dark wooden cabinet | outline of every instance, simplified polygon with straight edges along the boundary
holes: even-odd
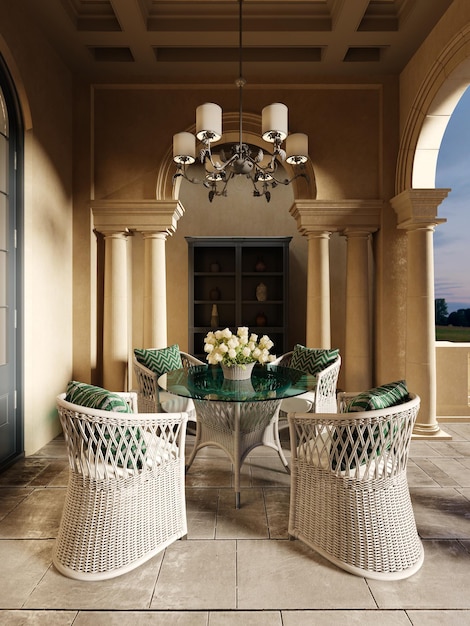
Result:
[[[271,352],[280,355],[288,349],[288,301],[289,245],[291,237],[209,237],[187,237],[189,266],[189,352],[205,360],[203,349],[205,335],[212,329],[230,327],[234,332],[238,326],[245,326],[259,335],[267,334],[275,344]]]

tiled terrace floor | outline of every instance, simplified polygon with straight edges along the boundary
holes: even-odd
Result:
[[[252,452],[243,468],[242,508],[235,511],[229,460],[219,451],[207,448],[199,453],[187,477],[188,541],[178,541],[134,572],[106,582],[77,582],[61,576],[51,564],[51,551],[58,529],[68,471],[63,440],[59,437],[35,455],[20,461],[0,476],[0,624],[47,626],[128,626],[232,626],[320,626],[360,624],[364,626],[451,626],[470,625],[470,423],[454,422],[440,425],[454,437],[451,441],[413,441],[408,476],[418,528],[425,550],[424,566],[415,576],[400,582],[380,582],[356,577],[337,568],[298,541],[288,541],[289,478],[274,451],[261,447]],[[189,436],[188,451],[194,439]]]

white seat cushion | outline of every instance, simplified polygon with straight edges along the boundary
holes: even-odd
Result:
[[[303,394],[291,398],[287,398],[282,400],[280,406],[280,411],[287,413],[301,413],[310,412],[314,406],[315,396],[315,391],[310,391]]]

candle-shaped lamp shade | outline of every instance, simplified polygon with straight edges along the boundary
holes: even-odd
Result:
[[[196,108],[196,135],[199,140],[206,139],[210,141],[218,141],[222,135],[222,110],[220,106],[214,103],[206,103]]]
[[[286,154],[287,156],[286,161],[291,164],[305,163],[308,159],[308,136],[303,133],[295,133],[288,136],[286,142]]]
[[[275,135],[279,136],[282,142],[287,137],[288,129],[288,109],[286,105],[281,103],[274,103],[263,108],[262,113],[262,136],[265,141],[274,142]]]
[[[173,135],[173,160],[178,163],[184,163],[189,164],[194,163],[196,150],[195,148],[196,142],[194,135],[188,132],[181,132]]]

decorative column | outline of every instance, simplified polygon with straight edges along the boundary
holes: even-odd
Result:
[[[359,391],[368,389],[373,386],[372,382],[371,321],[370,275],[369,256],[369,245],[372,232],[376,232],[376,228],[367,229],[361,228],[346,228],[342,233],[347,239],[346,312],[345,341],[345,350],[344,359],[348,366],[345,373],[345,388],[350,391]]]
[[[306,234],[308,239],[307,288],[306,335],[306,345],[312,347],[331,348],[330,297],[329,247],[329,242],[331,233],[327,231],[310,231]]]
[[[158,232],[143,232],[144,244],[144,310],[143,327],[144,347],[165,347],[167,342],[167,310],[166,287],[166,267],[165,244],[168,233]]]
[[[128,351],[128,295],[127,272],[127,231],[117,232],[104,231],[105,252],[104,295],[103,328],[103,385],[107,390],[120,391],[126,388],[126,382]]]
[[[132,320],[128,320],[128,303],[131,297],[129,293],[126,238],[128,233],[135,231],[141,232],[145,240],[144,265],[144,336],[149,347],[163,347],[167,345],[167,314],[165,245],[166,237],[176,231],[177,222],[184,212],[182,205],[176,200],[141,201],[123,200],[100,200],[91,202],[95,230],[105,235],[105,273],[103,331],[103,386],[113,390],[127,389],[131,380],[131,369],[129,365],[131,360],[133,343],[131,334]]]
[[[406,334],[406,378],[409,388],[421,397],[421,405],[414,431],[414,435],[436,438],[448,437],[439,427],[436,415],[436,365],[433,238],[435,227],[447,220],[437,218],[437,208],[449,193],[450,189],[409,189],[392,198],[391,203],[398,217],[398,228],[407,231],[407,311]]]
[[[364,237],[370,238],[370,234],[378,229],[382,204],[382,200],[364,200],[358,199],[333,201],[308,199],[297,199],[290,210],[291,215],[296,219],[298,230],[308,238],[307,314],[306,344],[311,347],[331,348],[331,338],[329,248],[331,233],[340,231],[345,232],[352,238],[354,233],[361,234],[357,240],[355,234],[353,246],[358,252],[352,252],[353,259],[357,256],[362,267],[356,267],[353,260],[348,261],[346,282],[352,290],[355,284],[362,281],[368,285],[369,277],[368,263],[362,261],[363,255]],[[346,322],[351,344],[355,333],[362,337],[369,331],[369,302],[367,308],[367,316],[362,320],[357,312],[352,313],[350,306],[346,314]],[[370,351],[360,338],[360,350],[353,348],[351,358],[356,360],[350,364],[345,353],[342,368],[346,373],[351,370],[351,376],[357,365],[357,359],[364,357],[367,351],[371,360]],[[371,372],[371,365],[362,362],[362,371]],[[369,299],[369,293],[362,296],[361,305],[365,307],[365,298]],[[361,376],[361,380],[368,377]],[[355,327],[360,323],[360,328]]]

